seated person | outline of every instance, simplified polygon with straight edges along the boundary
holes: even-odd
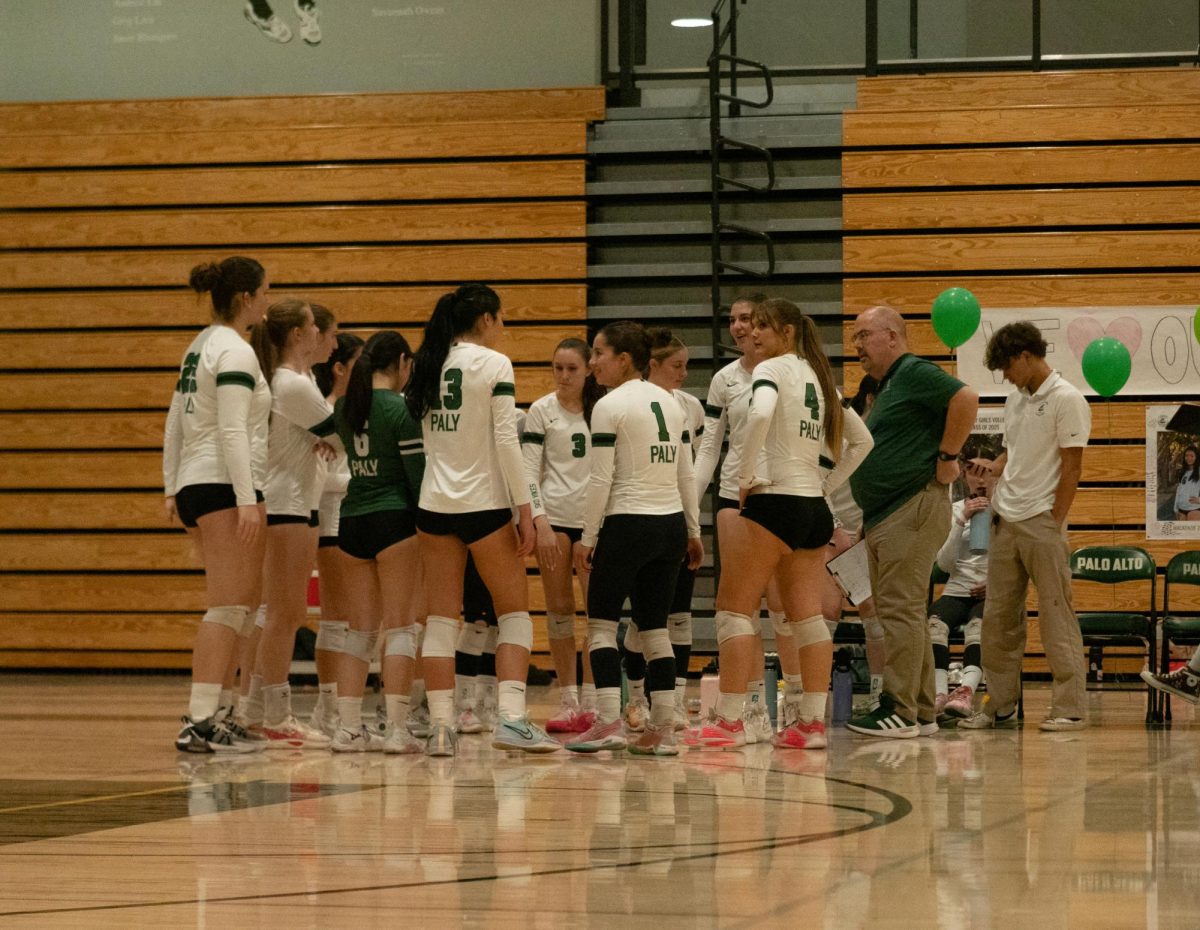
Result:
[[[970,496],[953,504],[951,530],[936,559],[937,566],[949,575],[940,597],[931,604],[928,613],[934,660],[936,693],[935,707],[940,717],[965,718],[974,713],[974,696],[982,678],[980,641],[987,575],[987,553],[972,554],[969,547],[971,517],[976,513],[989,510],[989,495],[994,478],[982,478],[968,470],[963,471]],[[949,645],[950,630],[963,628],[965,646],[961,684],[948,695]],[[974,458],[972,464],[987,461]]]

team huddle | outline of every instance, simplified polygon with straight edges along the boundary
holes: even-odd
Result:
[[[166,509],[187,527],[203,560],[209,605],[196,636],[191,701],[175,746],[189,752],[250,752],[273,747],[454,755],[459,735],[489,731],[495,748],[530,752],[624,750],[654,757],[676,755],[680,746],[729,748],[760,740],[795,749],[822,749],[833,652],[829,620],[839,617],[843,600],[824,563],[851,543],[863,519],[845,485],[873,447],[872,435],[851,403],[843,403],[813,322],[792,302],[758,295],[734,302],[729,330],[743,355],[716,373],[705,405],[683,390],[688,350],[669,330],[620,321],[600,329],[592,344],[564,339],[552,356],[555,390],[519,413],[512,362],[499,351],[505,317],[497,294],[483,284],[465,284],[437,301],[417,352],[393,330],[363,340],[338,331],[330,310],[302,299],[270,303],[265,269],[251,258],[236,257],[193,269],[190,286],[212,297],[214,320],[188,347],[168,415],[164,447]],[[717,475],[716,531],[721,565],[715,619],[720,658],[720,694],[708,718],[692,726],[685,699],[695,574],[703,558],[698,502]],[[525,690],[533,633],[525,559],[537,558],[561,703],[543,728],[528,718]],[[314,564],[318,568],[322,611],[317,641],[318,703],[308,722],[293,714],[287,674]],[[765,708],[760,604],[766,598],[785,684],[778,733]],[[363,700],[368,670],[378,658],[385,703],[364,719]],[[586,647],[580,653],[575,618],[581,605],[587,617]],[[621,643],[620,623],[628,601],[630,621]],[[622,707],[622,666],[629,697]]]

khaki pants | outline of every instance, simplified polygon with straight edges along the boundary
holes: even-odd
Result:
[[[886,656],[883,690],[893,698],[896,713],[912,722],[934,720],[935,687],[932,648],[926,611],[929,579],[936,554],[947,538],[951,520],[951,503],[947,486],[932,480],[926,487],[889,516],[865,532],[872,588],[878,617],[884,629]]]
[[[1063,528],[1048,511],[1019,522],[999,521],[991,535],[987,591],[981,641],[982,664],[990,696],[990,713],[1002,715],[1012,712],[1019,698],[1021,673],[1026,643],[1025,603],[1028,584],[1031,579],[1037,590],[1041,638],[1053,679],[1050,717],[1086,717],[1086,685],[1084,655],[1081,631],[1072,606],[1068,542]]]

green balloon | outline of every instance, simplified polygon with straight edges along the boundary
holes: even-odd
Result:
[[[1119,340],[1113,337],[1102,337],[1091,342],[1086,348],[1082,357],[1082,371],[1089,385],[1100,395],[1107,398],[1116,394],[1127,383],[1131,370],[1131,358],[1127,347]]]
[[[952,349],[961,345],[973,336],[979,325],[981,317],[979,301],[970,291],[959,287],[953,287],[944,291],[935,298],[932,307],[932,324],[939,338]]]

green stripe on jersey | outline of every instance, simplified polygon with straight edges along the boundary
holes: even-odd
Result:
[[[752,390],[756,390],[760,387],[768,387],[778,392],[778,388],[775,382],[768,379],[758,379],[753,384]]]
[[[544,434],[531,432],[525,432],[521,438],[521,442],[531,444],[544,445]]]
[[[723,408],[705,402],[704,407],[705,415],[714,418],[719,418],[723,412]]]
[[[511,396],[515,397],[515,387],[514,383],[508,382],[499,382],[493,387],[492,396]]]
[[[595,448],[608,448],[615,447],[616,435],[612,433],[592,433],[592,446]]]
[[[819,466],[831,470],[835,469],[835,464],[833,460],[823,454],[819,456]]]
[[[234,371],[232,372],[225,372],[217,374],[216,383],[218,387],[227,385],[240,386],[253,390],[256,384],[255,379],[251,374],[243,372]]]
[[[682,443],[690,443],[690,435],[688,430],[684,430],[682,434]]]
[[[334,418],[332,414],[316,425],[310,428],[309,432],[320,437],[325,437],[334,434],[335,430]]]

